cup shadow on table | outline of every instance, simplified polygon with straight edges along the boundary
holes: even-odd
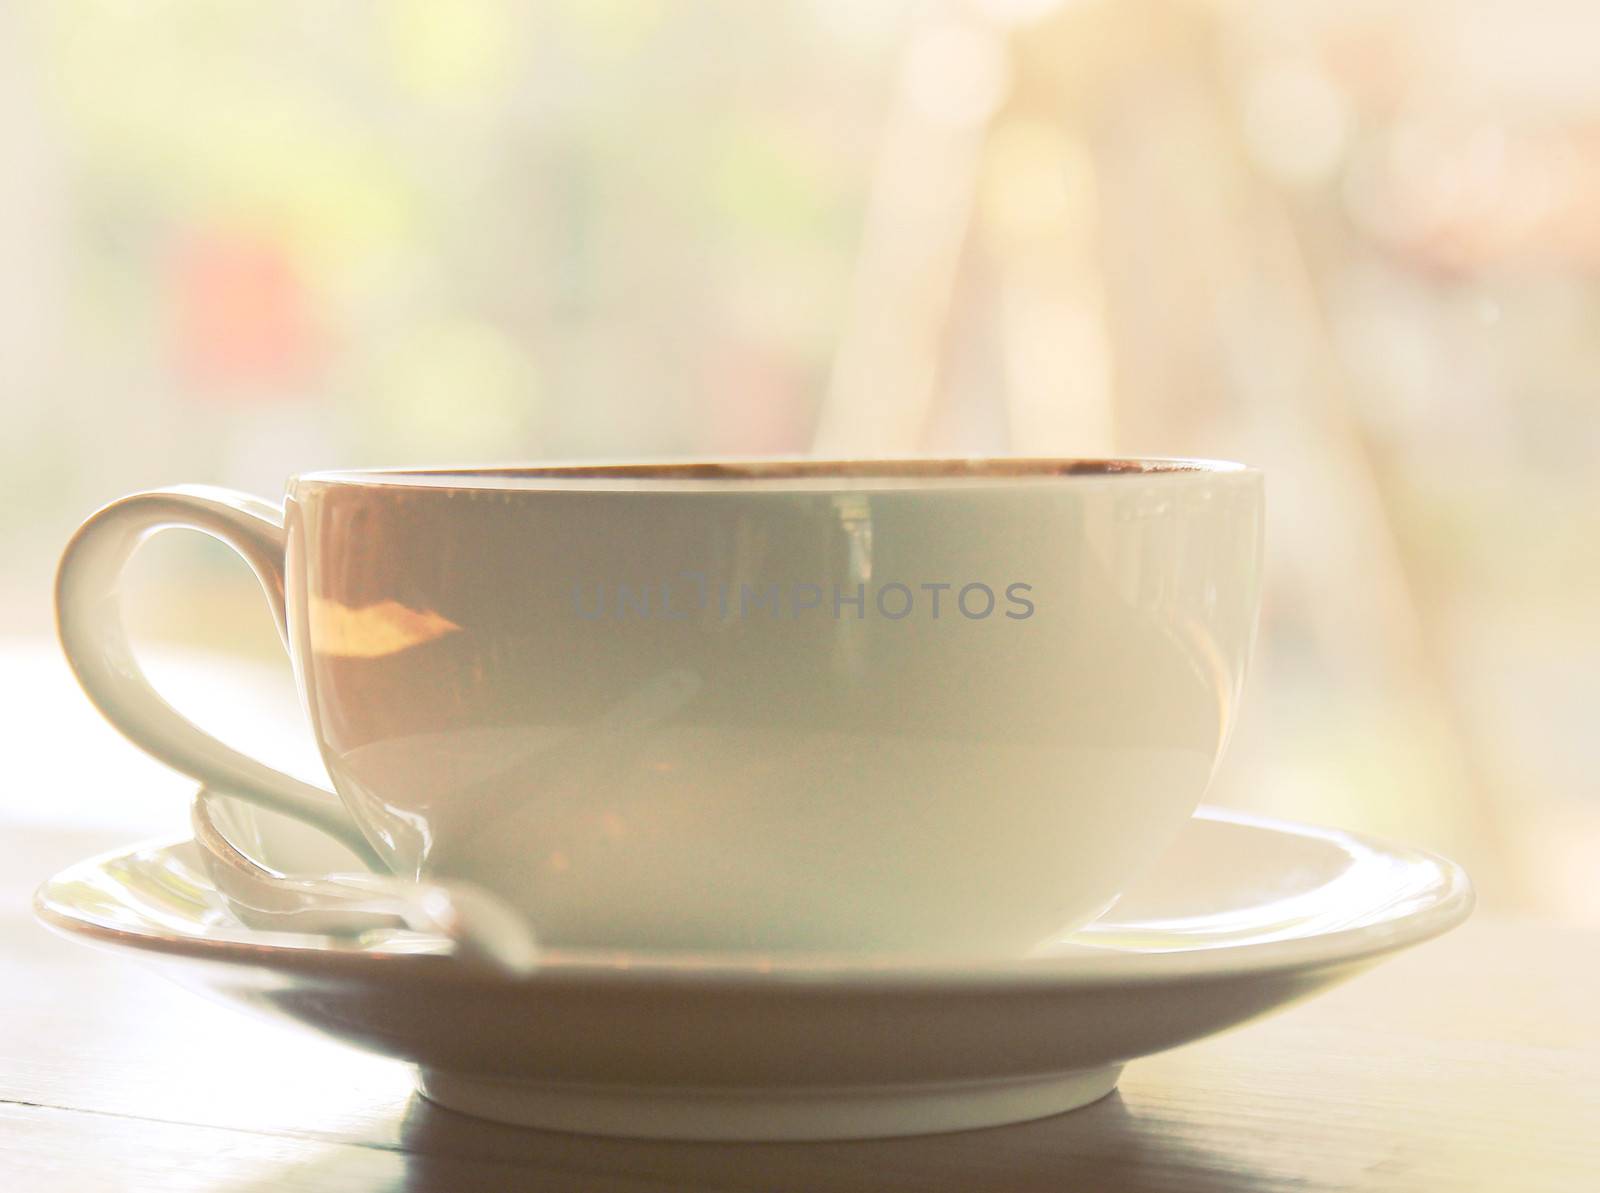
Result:
[[[507,1127],[448,1111],[414,1094],[397,1129],[396,1144],[405,1157],[405,1178],[399,1188],[418,1191],[462,1188],[463,1167],[499,1169],[499,1180],[524,1174],[542,1189],[585,1188],[761,1190],[768,1193],[791,1189],[860,1190],[888,1193],[896,1189],[1013,1190],[1091,1188],[1101,1192],[1162,1189],[1246,1191],[1271,1182],[1271,1173],[1255,1172],[1243,1159],[1175,1136],[1157,1120],[1131,1111],[1117,1091],[1097,1103],[1067,1114],[1009,1126],[899,1139],[806,1143],[709,1143],[616,1139]]]

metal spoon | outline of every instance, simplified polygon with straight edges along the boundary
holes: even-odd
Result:
[[[297,819],[268,811],[208,788],[200,788],[191,803],[191,824],[209,875],[241,920],[253,928],[339,936],[357,936],[375,930],[402,928],[447,939],[459,960],[516,976],[537,968],[538,945],[527,919],[478,885],[458,881],[419,882],[363,870],[363,861],[338,840]],[[284,873],[253,856],[247,843],[264,821],[274,821],[273,830],[301,837],[316,869],[309,873]]]

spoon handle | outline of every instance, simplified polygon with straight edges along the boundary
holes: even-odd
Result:
[[[305,878],[283,878],[278,881],[293,889],[307,909],[342,912],[351,916],[353,926],[363,917],[388,918],[415,932],[440,935],[450,940],[461,960],[481,962],[512,972],[530,972],[537,964],[537,943],[522,917],[510,912],[500,900],[472,884],[456,882],[418,883],[388,876],[352,873]]]
[[[238,842],[254,835],[222,794],[202,787],[191,802],[191,826],[206,867],[218,889],[239,916],[254,926],[350,937],[379,928],[402,928],[449,939],[458,958],[512,974],[524,974],[536,967],[539,952],[535,933],[524,917],[475,884],[457,881],[419,882],[395,876],[337,870],[326,873],[288,875],[258,861]]]

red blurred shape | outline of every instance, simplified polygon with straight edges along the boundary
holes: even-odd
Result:
[[[176,367],[185,380],[202,390],[221,395],[243,394],[254,397],[280,394],[305,381],[314,363],[317,342],[306,288],[284,244],[250,233],[212,230],[193,236],[178,254],[174,268]]]

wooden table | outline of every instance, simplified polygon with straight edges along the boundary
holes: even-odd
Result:
[[[1600,1191],[1600,935],[1534,922],[1479,919],[1318,999],[1235,1033],[1129,1066],[1119,1094],[1072,1114],[1019,1126],[918,1139],[843,1144],[715,1145],[611,1141],[499,1127],[437,1109],[413,1096],[407,1068],[208,1003],[125,960],[52,936],[30,919],[29,891],[56,868],[120,842],[100,831],[0,826],[0,1191],[253,1190],[749,1190],[1277,1190]]]

